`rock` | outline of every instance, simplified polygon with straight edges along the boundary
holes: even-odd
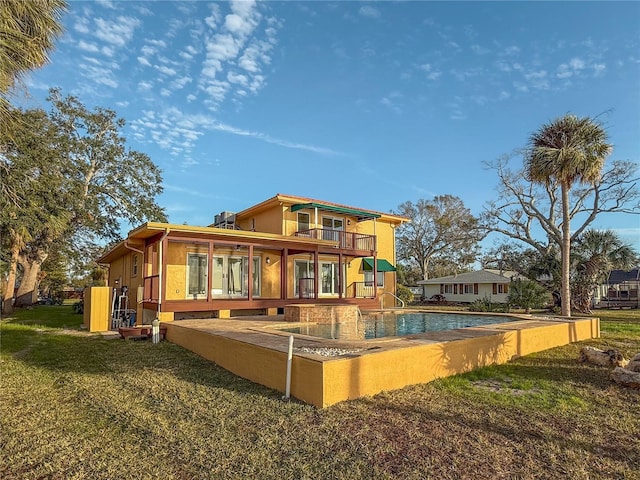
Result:
[[[631,371],[621,367],[617,367],[611,372],[610,376],[613,381],[621,385],[631,388],[636,389],[640,389],[640,373]]]
[[[581,354],[580,361],[592,363],[598,365],[612,367],[623,367],[627,365],[628,361],[624,359],[623,355],[617,350],[612,349],[604,351],[596,348],[587,346],[581,349]]]
[[[624,368],[631,371],[640,373],[640,353],[639,353],[634,356]]]

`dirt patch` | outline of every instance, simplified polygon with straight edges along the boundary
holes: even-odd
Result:
[[[481,380],[471,382],[473,386],[479,389],[500,393],[511,394],[509,395],[518,396],[540,393],[541,390],[537,388],[523,389],[516,387],[512,385],[512,379],[508,378],[501,380],[493,380],[495,379]]]

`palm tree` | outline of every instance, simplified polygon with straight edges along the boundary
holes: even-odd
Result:
[[[600,179],[605,160],[613,148],[607,143],[608,137],[603,125],[591,117],[578,118],[570,113],[543,126],[530,137],[528,154],[525,158],[525,171],[530,181],[544,184],[551,188],[555,184],[559,184],[561,189],[562,221],[561,244],[561,258],[562,262],[561,279],[562,316],[571,316],[570,293],[570,252],[571,248],[570,221],[570,212],[571,208],[569,194],[573,183],[594,184]]]
[[[6,95],[26,72],[40,67],[48,62],[48,54],[54,47],[54,39],[62,33],[61,17],[67,6],[66,0],[0,0],[0,123],[5,124],[8,119],[9,110]]]
[[[602,231],[590,229],[575,239],[573,254],[573,261],[576,267],[573,273],[572,302],[578,311],[589,314],[593,293],[596,287],[607,279],[611,271],[615,269],[628,269],[637,264],[638,254],[632,246],[626,244],[611,230]]]

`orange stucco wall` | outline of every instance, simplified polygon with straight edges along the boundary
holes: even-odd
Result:
[[[573,319],[568,321],[526,320],[504,324],[464,329],[464,337],[457,331],[455,339],[438,341],[416,338],[408,340],[401,345],[396,342],[377,344],[378,348],[343,358],[321,357],[317,355],[293,354],[291,392],[294,397],[319,407],[326,407],[345,400],[353,399],[465,372],[487,365],[504,363],[520,356],[571,343],[599,337],[599,319]],[[242,332],[235,333],[231,338],[169,323],[167,338],[242,377],[280,391],[285,391],[286,349],[262,346],[254,331],[252,341],[242,342]],[[272,334],[263,334],[271,340],[264,340],[264,346],[274,342]],[[443,331],[443,337],[453,334]]]

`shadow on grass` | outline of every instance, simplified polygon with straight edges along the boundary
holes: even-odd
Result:
[[[615,461],[627,464],[632,470],[637,465],[638,457],[637,445],[632,441],[611,443],[607,436],[595,437],[589,434],[580,423],[579,419],[566,420],[562,418],[556,418],[554,424],[549,417],[530,412],[523,415],[518,406],[508,410],[503,407],[499,416],[492,412],[491,418],[476,413],[472,415],[460,414],[460,408],[453,408],[451,414],[440,411],[433,411],[428,404],[400,402],[395,401],[393,394],[359,400],[377,410],[379,417],[392,419],[396,417],[414,418],[426,428],[431,424],[454,424],[465,430],[477,431],[506,438],[515,443],[534,446],[539,449],[546,449],[543,444],[550,443],[557,445],[559,449],[580,450],[600,456],[605,456]],[[572,432],[582,433],[590,440],[586,441],[569,437]],[[531,420],[523,422],[523,417]],[[632,438],[631,431],[628,439]]]
[[[185,381],[206,386],[226,389],[241,394],[258,394],[265,397],[280,397],[280,393],[237,376],[183,348],[165,341],[155,345],[149,341],[137,341],[117,339],[106,339],[102,336],[80,332],[75,334],[53,329],[39,329],[35,327],[16,324],[3,324],[2,329],[2,356],[10,355],[17,360],[31,366],[46,369],[58,375],[66,373],[115,375],[139,371],[141,375],[148,375],[154,372],[168,372]]]

